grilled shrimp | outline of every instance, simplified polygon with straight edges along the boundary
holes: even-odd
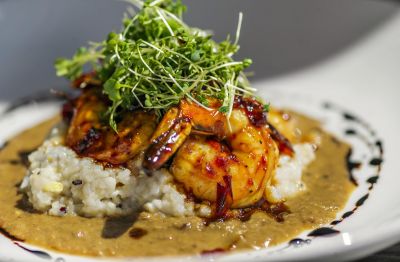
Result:
[[[123,164],[135,156],[147,147],[150,136],[154,132],[156,125],[156,116],[153,114],[139,111],[131,112],[127,112],[123,114],[121,120],[118,124],[118,133],[111,129],[108,124],[101,119],[107,109],[107,103],[98,89],[94,88],[85,89],[81,95],[76,99],[72,103],[73,110],[66,138],[66,145],[73,149],[78,155],[90,157],[100,161],[104,161],[113,164]]]
[[[298,140],[298,136],[296,133],[296,128],[294,127],[298,126],[295,119],[291,117],[291,115],[283,111],[274,109],[275,108],[271,108],[268,114],[268,120],[269,124],[275,128],[286,138],[292,143],[296,142],[297,138]]]
[[[215,109],[210,111],[187,101],[182,101],[179,108],[172,108],[160,124],[152,139],[152,145],[146,155],[145,164],[146,168],[158,168],[176,151],[175,156],[170,167],[171,172],[177,181],[181,183],[187,191],[192,193],[195,197],[215,203],[225,209],[230,207],[237,208],[249,206],[257,202],[263,195],[266,184],[276,166],[279,153],[276,145],[261,119],[249,117],[245,109],[238,106],[233,110],[228,124],[226,116]]]

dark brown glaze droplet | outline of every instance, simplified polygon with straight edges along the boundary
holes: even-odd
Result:
[[[369,195],[369,193],[368,193],[362,197],[357,201],[355,205],[357,206],[355,207],[358,207],[364,204],[364,202],[368,199]]]
[[[297,247],[304,246],[302,245],[307,244],[311,243],[311,239],[306,239],[296,238],[291,240],[290,240],[288,244],[291,246]]]
[[[0,228],[0,234],[1,234],[6,237],[13,241],[17,241],[22,242],[25,241],[21,239],[17,237],[16,237],[8,232],[8,231],[2,228]]]
[[[343,116],[345,120],[354,121],[358,122],[359,121],[358,118],[353,115],[349,114],[351,113],[345,112],[344,111]]]
[[[354,211],[347,211],[349,212],[345,212],[342,216],[342,219],[344,219],[351,216],[353,213],[354,215]]]
[[[349,129],[345,131],[345,134],[348,135],[356,135],[357,134],[356,130],[352,129]]]
[[[274,219],[278,222],[284,222],[284,216],[289,213],[290,213],[289,209],[284,203],[281,203],[271,206],[269,210],[264,210],[270,213]]]
[[[350,181],[356,186],[358,186],[358,184],[353,174],[353,170],[356,168],[360,168],[361,167],[361,163],[359,162],[355,162],[351,161],[352,152],[352,148],[351,150],[350,148],[346,156],[346,162],[347,168],[349,175]]]
[[[332,235],[340,233],[340,231],[327,227],[322,227],[317,229],[316,229],[309,233],[308,236],[316,237],[319,236],[325,236]]]
[[[373,184],[377,183],[377,182],[379,178],[379,176],[373,176],[367,179],[367,183]]]
[[[379,166],[383,163],[383,159],[379,158],[374,158],[370,160],[369,164],[372,166]]]
[[[284,222],[284,217],[285,215],[290,213],[289,209],[284,203],[280,203],[272,205],[268,203],[264,198],[260,200],[257,203],[252,206],[247,208],[239,209],[236,218],[242,221],[243,222],[250,220],[251,216],[257,211],[262,211],[266,213],[276,220],[278,222]]]
[[[383,145],[382,141],[378,140],[375,142],[375,144],[378,148],[381,156],[383,155],[384,150],[383,149]]]
[[[148,233],[145,229],[139,228],[134,228],[129,231],[129,235],[130,237],[135,239],[139,239],[144,236]]]

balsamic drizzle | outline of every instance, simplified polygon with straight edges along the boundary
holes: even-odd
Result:
[[[307,236],[314,237],[322,236],[326,236],[340,233],[340,231],[327,227],[320,227],[322,228],[318,228],[309,233]]]
[[[351,161],[351,156],[353,152],[352,149],[350,149],[347,154],[346,157],[346,163],[350,181],[356,186],[358,186],[358,183],[355,178],[353,174],[353,170],[361,167],[361,162],[355,161]]]
[[[340,218],[331,222],[329,227],[324,227],[318,228],[310,232],[307,236],[312,238],[318,237],[335,235],[341,232],[333,227],[341,223],[345,219],[353,215],[356,210],[362,206],[369,197],[370,192],[378,181],[383,162],[383,158],[384,152],[382,140],[376,140],[376,132],[366,122],[359,118],[330,103],[323,104],[323,108],[327,110],[334,110],[340,113],[345,121],[351,122],[356,124],[367,131],[371,139],[375,140],[375,143],[371,143],[368,138],[358,133],[355,129],[351,128],[344,130],[344,134],[348,136],[357,136],[369,147],[378,151],[378,155],[371,158],[369,162],[369,165],[377,168],[377,173],[369,177],[365,182],[369,184],[368,192],[356,201],[355,205],[351,210],[344,212]],[[358,184],[353,174],[354,169],[361,167],[361,162],[357,161],[351,161],[352,150],[350,149],[346,157],[347,169],[348,167],[350,181],[358,187]],[[292,246],[299,247],[305,244],[309,244],[312,240],[310,238],[306,239],[296,238],[289,241],[286,248]]]
[[[350,136],[351,135],[356,135],[357,134],[356,130],[352,129],[347,129],[345,132],[345,134]]]
[[[371,186],[376,183],[377,183],[377,182],[379,178],[379,176],[373,176],[371,177],[366,180],[366,182],[371,184]]]
[[[297,238],[290,240],[288,244],[289,246],[300,247],[306,244],[310,244],[311,243],[311,239],[306,239]]]
[[[13,241],[16,241],[23,242],[23,240],[13,235],[3,228],[0,228],[0,234],[1,234],[9,239]]]
[[[43,251],[30,249],[21,245],[20,243],[16,242],[14,242],[15,245],[26,251],[30,252],[30,253],[35,255],[43,259],[48,259],[48,260],[52,259],[51,255],[48,253]]]
[[[384,159],[378,158],[374,158],[370,160],[369,164],[373,166],[380,166],[382,164],[383,160]]]

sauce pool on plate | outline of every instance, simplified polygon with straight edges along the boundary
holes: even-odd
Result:
[[[291,117],[296,119],[300,130],[304,136],[317,133],[321,140],[316,152],[316,158],[303,172],[302,179],[307,189],[285,203],[286,209],[279,211],[280,220],[271,212],[256,211],[244,219],[230,219],[223,221],[208,222],[198,217],[169,217],[145,212],[121,218],[87,218],[75,216],[54,217],[34,211],[25,197],[18,192],[18,187],[27,170],[20,157],[33,150],[42,143],[52,126],[61,119],[57,118],[49,120],[19,134],[10,140],[0,152],[0,203],[0,225],[3,234],[13,239],[50,249],[77,255],[98,256],[156,256],[210,253],[216,251],[242,250],[272,246],[291,240],[304,231],[316,228],[323,224],[329,223],[336,218],[336,214],[343,208],[355,186],[351,181],[346,160],[350,147],[322,130],[319,123],[314,120],[295,113],[290,113]]]

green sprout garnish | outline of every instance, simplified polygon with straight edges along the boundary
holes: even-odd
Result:
[[[188,26],[182,20],[182,15],[186,8],[179,0],[129,0],[138,10],[137,14],[127,16],[123,21],[123,30],[118,33],[113,32],[109,34],[107,40],[99,43],[93,43],[87,48],[80,48],[74,56],[70,59],[61,58],[56,61],[55,66],[58,76],[63,76],[70,80],[75,80],[80,76],[87,65],[91,66],[97,77],[103,83],[103,91],[113,103],[108,110],[109,124],[116,130],[116,117],[122,110],[131,110],[136,108],[151,109],[161,116],[172,106],[178,104],[181,99],[187,99],[209,110],[208,97],[219,99],[221,103],[219,111],[225,113],[229,119],[232,110],[235,96],[252,95],[255,89],[250,87],[243,71],[253,62],[249,59],[235,61],[232,57],[239,49],[238,43],[243,15],[240,13],[236,38],[233,43],[228,39],[219,43],[212,40],[210,34],[202,30]]]
[[[270,103],[266,104],[264,104],[263,107],[263,111],[267,113],[270,111]]]

